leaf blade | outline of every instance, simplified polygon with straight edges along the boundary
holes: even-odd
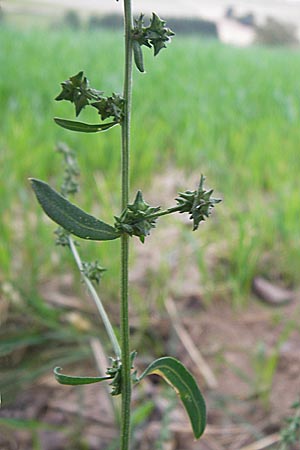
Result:
[[[120,237],[120,233],[115,230],[115,228],[89,214],[88,214],[70,202],[64,197],[53,189],[46,183],[38,179],[31,178],[30,181],[38,201],[47,215],[56,223],[61,226],[69,232],[83,239],[96,240],[103,241],[116,239]]]
[[[118,123],[116,122],[112,122],[100,124],[90,124],[82,122],[65,119],[55,117],[54,119],[55,123],[61,127],[66,129],[72,131],[87,133],[93,133],[98,132],[105,131],[114,126]]]
[[[162,357],[151,363],[137,380],[140,381],[146,376],[152,374],[157,374],[163,377],[167,383],[172,386],[181,399],[188,415],[191,423],[195,438],[198,439],[203,434],[206,424],[206,407],[204,399],[193,376],[177,359],[170,357]]]
[[[95,377],[73,376],[60,373],[62,369],[59,367],[55,367],[53,371],[56,379],[60,384],[67,385],[82,385],[91,384],[103,381],[111,380],[111,377],[107,376],[105,377]]]

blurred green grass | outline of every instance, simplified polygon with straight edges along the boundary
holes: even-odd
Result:
[[[226,284],[238,303],[248,295],[253,276],[259,273],[271,278],[281,278],[287,284],[299,284],[300,245],[299,220],[300,157],[299,150],[300,135],[299,120],[300,89],[298,79],[300,68],[300,54],[294,50],[257,48],[239,49],[193,37],[174,39],[169,49],[154,59],[146,50],[146,75],[134,74],[134,86],[132,132],[132,188],[151,190],[151,179],[157,171],[167,176],[169,166],[181,168],[186,175],[182,183],[184,189],[193,189],[188,180],[197,172],[206,174],[208,183],[225,200],[214,214],[214,220],[201,228],[201,250],[194,234],[192,240],[200,269],[204,270],[207,283]],[[81,168],[82,192],[75,202],[112,223],[112,216],[118,213],[120,160],[119,156],[120,136],[117,128],[101,135],[82,135],[62,130],[53,123],[53,116],[74,118],[72,105],[52,101],[60,89],[59,83],[83,69],[93,86],[109,93],[122,91],[122,33],[115,32],[27,29],[19,30],[13,27],[1,26],[0,76],[1,118],[0,128],[1,206],[1,225],[0,260],[2,281],[10,280],[29,292],[39,280],[59,273],[62,264],[68,265],[68,257],[61,252],[58,259],[53,257],[54,250],[49,224],[35,202],[27,181],[30,176],[43,179],[58,187],[62,174],[60,157],[53,151],[57,142],[64,141],[76,150]],[[107,290],[114,293],[118,259],[109,260],[111,255],[117,255],[117,244],[112,243],[114,249],[87,244],[85,251],[92,257],[100,257],[112,272],[107,275]],[[214,243],[224,243],[218,251],[212,268],[207,270],[205,256]],[[98,116],[85,110],[81,120],[97,122]]]

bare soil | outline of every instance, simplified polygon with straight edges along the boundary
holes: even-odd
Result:
[[[194,374],[203,390],[208,405],[208,427],[201,441],[194,442],[185,413],[179,403],[167,397],[164,383],[157,383],[157,379],[149,378],[141,391],[137,390],[134,395],[134,404],[139,405],[153,399],[156,404],[147,418],[135,431],[134,448],[144,450],[159,448],[171,450],[196,450],[274,448],[279,438],[278,432],[284,423],[284,418],[291,414],[290,407],[300,393],[300,343],[299,324],[299,295],[290,303],[279,308],[265,305],[254,299],[247,309],[241,312],[233,311],[231,306],[221,300],[216,300],[208,306],[204,305],[200,293],[194,292],[171,299],[176,306],[179,329],[175,327],[174,318],[166,313],[149,317],[148,327],[153,338],[162,340],[166,352],[179,358]],[[14,404],[1,409],[0,417],[39,420],[46,428],[37,430],[43,450],[80,449],[107,449],[110,442],[118,436],[113,409],[105,388],[94,385],[79,388],[59,386],[51,375],[42,378],[34,387],[21,392]],[[0,450],[33,449],[32,433],[28,430],[12,431],[2,426],[0,441]],[[193,342],[216,378],[216,386],[208,388],[209,378],[204,381],[202,364],[196,365],[190,348],[183,343],[181,329],[188,331]],[[267,436],[273,446],[253,447],[247,446]],[[275,354],[276,360],[274,377],[267,375],[269,361]],[[161,429],[162,420],[166,422],[169,432],[162,436]],[[141,371],[145,365],[145,359],[137,357],[137,365]],[[86,446],[79,444],[79,439],[84,440]],[[159,440],[162,446],[154,446]],[[170,412],[170,401],[173,405]]]
[[[139,303],[131,302],[131,328],[134,344],[139,353],[135,365],[140,372],[155,357],[171,355],[181,360],[195,376],[206,398],[208,424],[203,437],[198,441],[194,441],[188,419],[179,401],[170,395],[170,388],[153,376],[134,389],[133,406],[135,410],[150,403],[150,410],[134,429],[132,450],[254,450],[278,448],[280,429],[284,426],[286,417],[292,415],[291,406],[300,396],[300,292],[284,290],[261,282],[254,284],[266,300],[261,300],[253,293],[246,308],[235,310],[220,288],[209,302],[205,300],[199,271],[193,261],[194,255],[189,245],[179,240],[178,221],[186,220],[180,216],[166,227],[159,227],[151,234],[151,245],[142,245],[135,239],[135,255],[130,276]],[[81,387],[59,386],[51,373],[38,380],[36,384],[20,393],[13,404],[1,407],[0,417],[33,420],[31,427],[12,431],[8,426],[1,426],[0,439],[0,450],[31,450],[37,448],[44,450],[82,450],[119,449],[109,444],[118,442],[118,428],[110,395],[103,385],[92,385]],[[88,302],[82,302],[72,286],[72,275],[64,275],[48,281],[40,287],[40,293],[46,302],[61,306],[65,318],[83,329],[89,326],[88,318],[95,313]],[[170,170],[172,177],[158,177],[153,183],[162,203],[167,202],[181,187],[182,173]],[[162,276],[166,280],[163,270],[167,260],[169,285],[164,293],[157,292],[156,279]],[[104,366],[101,345],[91,341],[95,357],[100,366]],[[109,314],[118,325],[118,306],[111,301]],[[80,367],[80,373],[96,373],[92,360],[89,367]],[[155,204],[156,194],[144,195],[150,204]],[[162,296],[159,304],[151,300],[151,290],[155,290],[153,297]],[[34,435],[40,439],[41,447],[34,445]],[[72,373],[74,368],[64,367],[65,373]],[[214,264],[213,250],[210,264]]]

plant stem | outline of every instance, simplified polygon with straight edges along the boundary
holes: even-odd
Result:
[[[147,216],[147,220],[151,219],[155,219],[162,216],[170,214],[177,212],[181,212],[179,211],[183,208],[180,206],[174,206],[176,207],[171,207],[165,210],[161,211],[159,211],[155,213],[148,215]]]
[[[130,418],[131,396],[131,366],[129,336],[128,291],[128,271],[129,249],[129,238],[127,234],[123,233],[121,237],[121,308],[120,312],[121,320],[121,339],[122,361],[122,400],[121,423],[121,450],[128,450],[130,438]],[[132,84],[132,43],[131,39],[132,23],[132,15],[131,0],[124,0],[124,19],[125,41],[125,62],[124,85],[123,97],[125,101],[124,113],[124,117],[122,125],[122,179],[121,183],[122,195],[122,211],[127,207],[129,195],[129,166],[130,144],[130,130],[131,108]]]
[[[83,266],[82,261],[73,240],[71,236],[68,237],[70,249],[72,253],[78,268],[82,275],[83,280],[86,285],[90,295],[94,301],[101,317],[113,347],[116,357],[120,359],[121,357],[121,350],[116,336],[110,321],[105,310],[101,300],[98,294],[89,278],[84,275],[83,270]]]

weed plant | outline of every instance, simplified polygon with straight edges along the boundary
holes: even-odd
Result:
[[[206,271],[207,279],[213,276],[220,284],[229,279],[238,304],[248,291],[253,275],[261,270],[267,276],[279,276],[292,283],[299,282],[299,232],[298,228],[299,204],[298,200],[300,159],[297,150],[299,139],[299,89],[296,75],[300,68],[300,57],[296,52],[277,49],[254,48],[242,50],[223,46],[215,42],[199,42],[198,38],[181,39],[177,38],[172,44],[172,51],[161,54],[159,66],[145,53],[148,75],[135,84],[133,120],[132,186],[147,187],[154,171],[163,170],[171,164],[176,164],[190,174],[200,163],[211,180],[222,179],[220,190],[226,199],[226,208],[220,209],[217,222],[212,222],[209,233],[202,229],[203,253],[197,252],[199,242],[195,234],[189,235],[201,268]],[[17,380],[37,376],[39,360],[45,341],[50,342],[58,364],[66,364],[70,348],[63,349],[57,358],[57,342],[75,341],[76,331],[62,333],[59,315],[46,306],[34,287],[44,277],[64,267],[60,258],[56,267],[52,263],[52,241],[44,221],[36,220],[36,209],[27,191],[22,188],[24,178],[33,172],[42,178],[56,182],[60,166],[60,158],[52,155],[57,141],[63,139],[80,150],[78,155],[82,170],[83,194],[78,194],[77,201],[88,210],[94,209],[108,222],[116,210],[121,195],[115,189],[115,175],[119,167],[119,155],[110,151],[119,144],[118,130],[113,127],[103,140],[91,135],[63,133],[52,125],[52,117],[59,111],[72,118],[68,106],[61,103],[58,108],[49,100],[57,94],[54,80],[63,79],[67,73],[76,73],[79,63],[98,85],[121,91],[122,73],[117,62],[124,55],[119,45],[121,34],[97,32],[93,33],[35,29],[25,31],[4,25],[0,29],[1,44],[0,64],[6,71],[0,79],[0,99],[6,114],[2,115],[0,141],[0,161],[5,180],[0,186],[1,198],[1,225],[0,258],[2,295],[18,307],[16,313],[23,315],[25,306],[34,320],[26,328],[21,320],[19,324],[20,334],[13,339],[1,340],[1,356],[28,345],[39,345],[41,350],[34,359],[19,366]],[[203,255],[215,242],[221,231],[229,243],[210,273]],[[111,284],[110,295],[114,295],[114,281],[118,273],[117,260],[113,259],[119,242],[115,240],[107,274],[108,283],[101,286],[107,294],[107,285]],[[84,253],[107,261],[106,247],[87,244]],[[9,372],[1,380],[1,386],[10,382],[10,395],[17,390],[16,377]],[[166,95],[163,108],[158,96],[152,95],[154,85],[158,85]],[[45,358],[40,374],[49,371],[53,360]],[[101,65],[98,56],[98,50],[91,42],[100,41],[103,48]],[[36,235],[43,244],[44,253],[36,252]],[[94,116],[88,109],[82,112],[85,121],[93,120]],[[76,358],[86,358],[90,353],[77,351]],[[41,336],[44,326],[49,325],[51,333]],[[101,208],[95,204],[95,187]],[[69,265],[66,252],[62,261]],[[96,146],[99,152],[86,151]],[[94,177],[87,176],[92,166]],[[14,70],[22,65],[27,71]],[[182,103],[178,109],[178,97]],[[239,212],[247,211],[247,217]],[[54,64],[58,59],[62,64]]]
[[[300,401],[298,400],[292,404],[293,413],[290,417],[286,418],[285,422],[285,426],[282,427],[280,434],[280,443],[277,450],[289,450],[297,447],[300,443]]]
[[[132,130],[132,189],[152,190],[152,175],[173,166],[180,167],[188,177],[200,165],[212,184],[219,180],[218,187],[226,201],[226,208],[221,208],[208,227],[203,227],[201,235],[182,229],[182,240],[192,247],[201,272],[206,298],[214,298],[217,289],[230,299],[240,306],[248,294],[253,276],[258,273],[271,278],[279,277],[287,284],[299,283],[299,181],[300,159],[298,150],[300,93],[296,74],[300,72],[300,55],[292,50],[255,48],[238,49],[211,42],[177,36],[172,43],[172,52],[161,52],[159,66],[148,53],[144,55],[148,74],[139,80],[134,72],[135,85]],[[53,126],[52,117],[58,114],[73,118],[68,104],[51,102],[57,93],[56,80],[62,80],[83,66],[97,86],[105,86],[108,92],[122,90],[122,72],[118,62],[124,55],[119,43],[123,33],[93,32],[13,27],[4,22],[0,29],[1,48],[0,53],[0,96],[3,112],[0,128],[0,165],[5,183],[0,183],[1,203],[0,274],[2,305],[7,304],[8,316],[1,309],[1,356],[14,359],[17,349],[34,348],[19,366],[1,364],[1,387],[3,404],[13,397],[24,378],[21,374],[29,369],[32,381],[38,374],[39,362],[44,351],[44,334],[53,351],[50,358],[43,359],[43,373],[49,371],[55,358],[59,363],[65,356],[58,353],[57,342],[67,341],[61,333],[61,312],[46,306],[37,287],[45,280],[73,267],[66,252],[54,252],[48,226],[24,185],[24,179],[33,174],[56,184],[60,173],[60,156],[52,151],[62,139],[71,147],[76,148],[81,172],[82,191],[75,200],[86,210],[92,210],[108,222],[118,208],[120,193],[115,188],[115,178],[119,168],[119,154],[110,150],[119,146],[119,132],[114,127],[100,140],[97,135],[74,134]],[[116,300],[115,281],[119,277],[118,260],[118,241],[112,241],[109,248],[88,243],[81,249],[82,257],[103,260],[108,269],[101,291],[112,302]],[[154,290],[168,293],[169,269],[165,263],[157,275],[152,273]],[[66,333],[70,342],[77,335],[83,348],[85,338],[72,328]],[[152,94],[156,84],[165,95],[163,108],[158,95]],[[84,121],[94,121],[93,111],[82,111]],[[101,63],[96,46],[92,42],[102,42]],[[90,351],[86,348],[77,358],[90,357]],[[36,252],[37,235],[44,252]],[[138,316],[146,313],[139,305]],[[11,323],[18,318],[18,328]],[[97,152],[86,150],[97,147]],[[32,346],[25,337],[35,342]],[[93,176],[87,176],[93,167]],[[32,319],[25,323],[24,316]]]
[[[114,92],[110,95],[92,87],[82,70],[61,83],[61,91],[55,100],[74,103],[76,118],[86,108],[94,109],[99,116],[98,123],[91,123],[55,117],[55,121],[57,125],[70,131],[90,134],[99,133],[118,127],[121,131],[121,168],[120,172],[121,196],[121,209],[118,215],[114,215],[114,221],[112,225],[87,213],[69,201],[67,197],[78,192],[77,180],[78,169],[70,149],[59,146],[65,157],[66,168],[64,182],[59,193],[43,181],[31,178],[31,184],[37,199],[44,211],[59,227],[56,231],[57,243],[70,249],[83,280],[97,308],[110,341],[114,355],[110,357],[110,365],[103,376],[92,377],[65,375],[58,366],[53,370],[58,383],[69,385],[81,385],[109,381],[112,396],[121,396],[120,433],[120,450],[128,450],[130,446],[131,426],[131,398],[133,386],[142,381],[146,376],[154,373],[160,375],[173,387],[180,397],[189,417],[195,438],[199,438],[205,430],[206,412],[205,402],[193,376],[177,359],[167,356],[155,360],[139,376],[135,367],[136,351],[131,349],[129,314],[130,288],[129,283],[129,262],[130,238],[137,236],[142,244],[156,226],[158,218],[175,213],[188,214],[194,231],[198,230],[200,223],[210,216],[212,208],[222,200],[212,197],[213,189],[206,190],[204,186],[205,177],[201,174],[199,184],[195,190],[188,190],[179,193],[174,205],[164,209],[159,206],[151,206],[146,203],[140,190],[136,192],[133,202],[130,204],[130,173],[132,82],[133,60],[139,72],[145,72],[143,48],[147,47],[153,50],[155,57],[165,47],[174,34],[154,12],[147,27],[142,13],[138,19],[133,20],[131,0],[124,0],[124,26],[125,38],[123,94]],[[92,241],[100,241],[109,246],[110,241],[120,240],[120,296],[119,300],[120,320],[119,340],[93,282],[99,283],[103,269],[98,262],[83,262],[78,251],[73,236]]]

